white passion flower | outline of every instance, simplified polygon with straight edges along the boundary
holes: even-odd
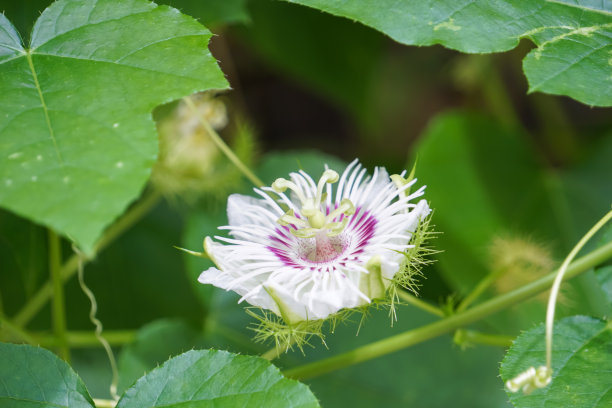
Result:
[[[412,204],[413,200],[423,195],[424,186],[410,194],[406,193],[417,180],[406,181],[402,175],[389,176],[384,168],[378,166],[371,177],[366,176],[366,171],[355,159],[341,175],[327,168],[317,183],[304,171],[290,174],[290,180],[279,178],[269,187],[254,190],[260,198],[234,194],[229,197],[227,207],[229,225],[219,229],[228,230],[231,238],[215,236],[217,242],[207,236],[204,242],[205,250],[218,268],[209,268],[200,275],[199,282],[234,291],[243,296],[240,300],[273,312],[290,325],[305,321],[325,319],[341,310],[369,304],[372,300],[385,297],[386,290],[402,267],[406,251],[412,247],[411,239],[420,222],[431,212],[425,199]]]

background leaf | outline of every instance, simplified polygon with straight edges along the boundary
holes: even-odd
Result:
[[[596,273],[598,281],[607,297],[609,303],[612,304],[612,264],[598,269]]]
[[[13,408],[22,408],[38,406],[47,406],[71,408],[90,408],[94,406],[85,386],[81,380],[69,365],[48,350],[27,345],[19,345],[0,343],[0,377],[3,386],[0,390],[0,405]]]
[[[538,408],[542,407],[575,408],[603,408],[612,405],[612,378],[609,374],[609,369],[612,365],[612,328],[608,322],[583,316],[567,317],[556,322],[554,329],[553,360],[552,359],[553,375],[552,383],[543,389],[538,389],[528,396],[520,393],[509,393],[510,399],[517,408]],[[537,367],[545,364],[544,324],[521,334],[510,349],[501,364],[501,375],[504,382],[532,366]]]
[[[520,133],[484,116],[467,112],[450,112],[438,116],[430,124],[418,146],[417,178],[427,185],[426,197],[435,210],[433,221],[442,233],[435,244],[445,250],[438,255],[440,269],[445,278],[462,293],[471,288],[486,274],[490,272],[488,249],[494,237],[512,232],[520,235],[522,230],[546,236],[554,235],[548,229],[551,222],[548,201],[537,158]]]
[[[34,27],[30,47],[24,50],[15,31],[4,16],[0,16],[0,88],[2,112],[0,119],[0,153],[7,159],[0,161],[0,176],[4,184],[0,194],[0,204],[14,212],[51,227],[72,239],[89,254],[104,227],[114,220],[139,193],[147,179],[156,157],[157,145],[154,126],[150,113],[155,106],[194,92],[214,88],[227,88],[227,83],[205,46],[211,34],[194,20],[170,8],[139,0],[129,2],[60,0],[45,10]]]
[[[425,2],[398,2],[389,0],[373,3],[366,0],[346,2],[341,0],[288,0],[360,22],[381,31],[401,43],[411,45],[427,45],[440,44],[459,51],[471,53],[483,53],[507,51],[517,46],[521,38],[530,38],[538,47],[525,60],[524,69],[530,84],[530,91],[540,91],[549,93],[567,95],[589,105],[612,106],[612,82],[610,78],[609,52],[612,48],[612,23],[609,16],[588,8],[580,9],[572,6],[540,0],[511,1],[507,0],[483,1],[448,1],[436,2],[433,6]]]
[[[168,361],[139,380],[132,388],[128,389],[118,404],[117,408],[144,407],[179,407],[189,403],[196,407],[224,407],[253,406],[287,408],[296,407],[319,407],[318,401],[306,386],[295,381],[283,378],[278,369],[265,360],[258,357],[236,355],[225,351],[207,350],[194,350],[183,354]]]

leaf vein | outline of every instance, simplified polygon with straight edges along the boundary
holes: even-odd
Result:
[[[33,77],[38,94],[43,110],[50,137],[53,143],[58,160],[63,164],[63,159],[60,152],[54,133],[51,123],[47,107],[38,79],[33,63],[30,52],[26,52],[26,58]]]
[[[554,73],[541,81],[536,85],[531,86],[531,90],[536,90],[540,88],[544,84],[554,78],[558,76],[589,56],[603,48],[611,45],[607,43],[600,46],[593,49],[587,53],[582,55],[570,62],[569,62],[567,66],[560,70]]]

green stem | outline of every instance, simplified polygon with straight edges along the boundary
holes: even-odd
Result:
[[[402,290],[398,290],[397,294],[404,302],[414,306],[424,311],[439,317],[444,317],[445,313],[441,309],[406,292]]]
[[[184,99],[185,103],[189,106],[198,117],[199,121],[213,141],[217,146],[236,167],[257,187],[261,187],[265,185],[262,180],[257,177],[235,154],[227,145],[214,129],[210,125],[206,119],[200,115],[194,103],[190,97],[185,97]]]
[[[546,316],[546,365],[548,373],[552,373],[552,352],[553,332],[555,311],[557,299],[560,289],[561,284],[566,274],[569,276],[569,267],[570,263],[587,242],[612,218],[612,209],[590,229],[579,241],[570,252],[562,264],[554,280],[549,297]]]
[[[280,356],[282,354],[283,350],[282,348],[278,347],[275,346],[267,351],[260,355],[260,357],[270,361],[274,360]]]
[[[74,245],[73,249],[80,258],[78,266],[78,281],[81,289],[90,301],[90,306],[89,319],[95,327],[95,335],[107,354],[111,368],[112,376],[110,387],[110,393],[114,400],[118,400],[119,398],[117,393],[118,375],[118,371],[115,358],[111,346],[102,334],[103,330],[103,323],[96,317],[97,311],[97,302],[94,294],[87,286],[84,280],[84,259],[81,254]]]
[[[465,310],[470,305],[502,274],[504,270],[500,269],[490,273],[481,280],[476,286],[461,302],[455,309],[456,312],[461,312]]]
[[[555,278],[557,271],[556,271],[538,280],[525,285],[510,292],[498,296],[465,311],[416,329],[407,331],[357,348],[348,352],[308,364],[284,371],[285,376],[300,379],[310,378],[391,353],[453,331],[484,318],[499,311],[521,302],[549,289]],[[572,278],[598,265],[608,259],[612,258],[612,241],[574,261],[567,269],[566,279]]]
[[[507,347],[511,346],[514,337],[503,335],[482,333],[477,331],[471,330],[460,329],[456,331],[453,339],[456,344],[463,347],[478,344],[500,347]]]
[[[94,332],[88,331],[66,331],[66,338],[68,345],[72,348],[88,348],[101,346],[99,340]],[[120,346],[132,342],[136,337],[136,332],[132,330],[121,330],[117,331],[104,331],[104,337],[111,346]],[[51,334],[45,333],[33,333],[32,336],[38,344],[44,347],[56,347],[58,343],[57,337]]]
[[[138,221],[145,215],[158,203],[160,196],[158,192],[152,192],[137,203],[122,217],[105,232],[94,248],[94,254],[97,254]],[[25,327],[44,306],[53,294],[53,287],[51,282],[47,281],[38,291],[15,316],[13,320],[15,324],[20,327]],[[61,268],[61,279],[62,283],[67,281],[76,273],[79,260],[77,255],[73,255],[64,264]]]
[[[69,362],[70,358],[70,352],[66,338],[66,322],[65,303],[63,287],[63,283],[61,275],[61,241],[59,236],[52,230],[48,228],[48,243],[49,241],[48,252],[50,276],[52,284],[53,297],[52,304],[52,313],[53,331],[58,340],[58,350],[61,358]]]
[[[36,339],[24,330],[19,327],[15,325],[7,319],[4,316],[0,315],[0,335],[1,333],[0,339],[3,341],[23,341],[29,343],[27,344],[36,345],[37,343]]]

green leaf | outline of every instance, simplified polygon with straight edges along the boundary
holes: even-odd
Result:
[[[510,399],[517,408],[603,408],[612,406],[612,377],[609,372],[612,365],[612,325],[604,321],[584,316],[575,316],[556,321],[554,330],[553,357],[552,361],[553,375],[551,384],[528,395],[520,393],[509,393]],[[543,324],[522,334],[509,350],[501,365],[502,380],[507,381],[532,366],[536,368],[545,364],[545,329]]]
[[[578,1],[582,8],[540,0],[450,1],[427,2],[384,0],[375,3],[367,0],[346,1],[342,0],[286,0],[315,8],[360,22],[381,31],[397,41],[409,45],[427,45],[440,44],[449,48],[469,53],[483,53],[507,51],[517,46],[521,38],[531,39],[538,47],[525,58],[524,69],[530,85],[530,91],[540,91],[555,94],[567,95],[589,105],[612,106],[612,67],[609,62],[612,49],[612,23],[608,14],[591,8],[592,1]],[[599,7],[608,11],[608,5]]]
[[[159,6],[143,0],[123,1],[101,0],[60,0],[45,10],[34,26],[30,46],[24,49],[14,28],[4,16],[0,16],[0,149],[0,178],[3,184],[0,194],[0,205],[18,214],[50,227],[75,241],[82,249],[91,254],[95,242],[105,227],[124,211],[128,204],[137,197],[148,178],[157,154],[157,139],[150,113],[155,106],[194,92],[214,88],[226,88],[227,84],[215,61],[206,48],[211,33],[194,20],[167,6]]]
[[[278,369],[265,360],[258,357],[238,355],[223,351],[211,350],[198,350],[185,353],[168,361],[139,380],[132,388],[128,389],[119,402],[116,408],[169,407],[213,407],[217,408],[242,406],[291,408],[319,407],[318,402],[307,386],[283,377]]]
[[[612,14],[612,3],[609,2],[609,0],[546,0],[550,2],[562,4],[578,8],[585,10],[591,10],[596,11],[607,14]]]
[[[48,407],[85,408],[92,408],[94,404],[83,382],[68,364],[49,351],[41,348],[23,345],[0,343],[0,390],[0,406],[15,408]]]

